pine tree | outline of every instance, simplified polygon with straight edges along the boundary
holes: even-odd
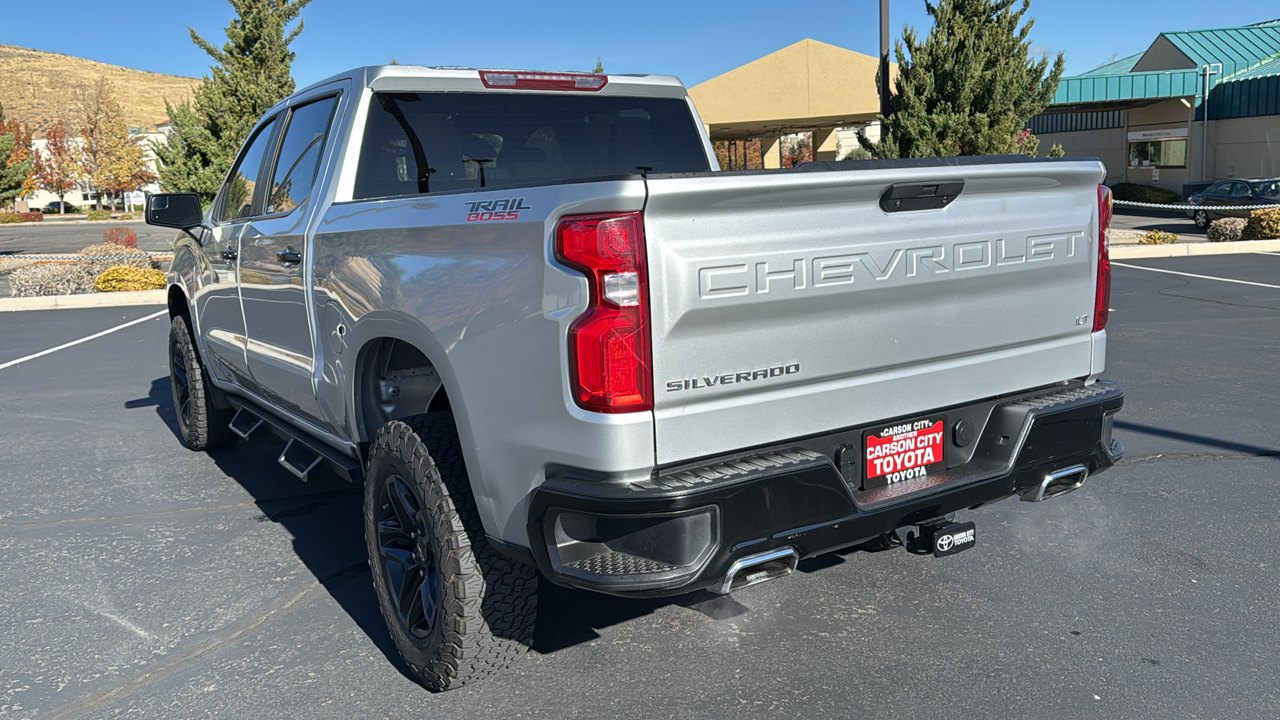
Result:
[[[25,126],[16,121],[6,122],[3,107],[0,105],[0,207],[7,206],[27,193],[33,162],[31,155],[31,133]]]
[[[295,84],[290,72],[295,55],[288,47],[303,30],[301,12],[311,0],[229,0],[237,15],[226,29],[227,41],[220,50],[189,28],[192,41],[214,60],[210,73],[195,92],[194,103],[166,104],[171,127],[168,144],[155,144],[160,179],[167,191],[197,191],[206,203],[211,202],[237,151],[264,112],[294,91]],[[296,20],[297,24],[290,32],[285,29]]]
[[[600,74],[605,72],[602,62],[601,56],[598,56],[596,65],[592,71],[594,73]]]
[[[1046,56],[1032,61],[1028,36],[1035,21],[1030,18],[1020,27],[1031,0],[1006,0],[939,0],[925,3],[934,24],[922,43],[913,28],[907,28],[894,48],[899,72],[890,101],[891,116],[881,118],[883,133],[879,143],[861,142],[878,157],[886,158],[1027,153],[1029,138],[1020,135],[1028,120],[1050,104],[1063,72],[1064,58],[1060,52],[1051,67]]]

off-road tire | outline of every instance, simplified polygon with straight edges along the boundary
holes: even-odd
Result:
[[[172,319],[168,344],[171,387],[179,433],[184,444],[194,451],[211,450],[228,444],[235,439],[228,426],[234,413],[229,409],[217,408],[213,400],[213,389],[196,348],[186,315],[179,315]],[[180,385],[180,373],[185,373],[185,398]],[[179,367],[179,359],[184,365]]]
[[[448,412],[435,412],[385,424],[372,441],[366,475],[364,506],[366,541],[374,585],[382,614],[399,652],[417,678],[432,691],[449,690],[502,671],[518,658],[532,642],[537,600],[537,578],[534,569],[496,553],[487,542],[472,496],[454,421]],[[415,492],[425,527],[426,547],[434,553],[437,600],[432,625],[424,638],[412,632],[392,596],[388,564],[381,551],[378,520],[391,506],[383,501],[385,487],[397,477]]]

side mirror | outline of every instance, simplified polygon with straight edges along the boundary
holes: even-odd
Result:
[[[186,230],[200,225],[203,220],[203,211],[198,193],[161,193],[151,195],[148,199],[146,213],[146,222],[150,225]]]

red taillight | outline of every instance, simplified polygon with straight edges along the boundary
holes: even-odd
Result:
[[[585,273],[589,284],[590,299],[587,311],[571,325],[569,332],[569,360],[573,394],[578,405],[587,410],[612,413],[652,410],[651,351],[644,236],[640,212],[619,214],[573,216],[562,219],[556,231],[556,254],[563,263]]]
[[[1105,329],[1108,318],[1111,281],[1111,266],[1109,258],[1109,228],[1112,218],[1112,194],[1110,188],[1104,185],[1098,185],[1098,211],[1099,216],[1098,239],[1098,263],[1093,332],[1097,332]]]
[[[577,91],[594,92],[603,89],[608,81],[607,76],[598,74],[481,70],[480,75],[483,84],[488,88],[520,89],[527,90]]]

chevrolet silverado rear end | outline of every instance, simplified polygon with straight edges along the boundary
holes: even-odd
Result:
[[[647,176],[643,226],[634,242],[643,244],[646,315],[630,324],[646,329],[648,346],[625,360],[651,358],[655,468],[641,480],[593,476],[588,468],[555,468],[535,495],[528,531],[542,570],[563,583],[621,594],[668,594],[702,587],[722,591],[788,573],[802,557],[873,540],[945,555],[973,546],[974,528],[951,522],[952,513],[1015,495],[1034,501],[1074,489],[1118,460],[1122,450],[1111,437],[1111,417],[1123,404],[1119,387],[1097,379],[1103,370],[1110,268],[1105,248],[1111,201],[1097,160],[1041,162],[1005,157],[822,164],[786,171]]]
[[[625,596],[675,595],[701,589],[723,592],[789,574],[804,557],[859,544],[944,556],[975,547],[977,527],[955,513],[1014,496],[1033,502],[1070,492],[1120,459],[1110,426],[1124,399],[1118,386],[1103,380],[1110,271],[1106,238],[1111,208],[1101,163],[1090,159],[956,158],[807,164],[788,170],[722,172],[688,94],[675,78],[396,66],[357,69],[299,91],[263,116],[207,212],[194,193],[153,195],[147,222],[182,229],[171,270],[169,363],[180,435],[191,449],[212,449],[267,425],[288,440],[279,462],[302,480],[324,460],[363,489],[365,535],[374,587],[391,636],[415,676],[432,689],[453,688],[504,668],[532,639],[539,575],[556,583]]]

